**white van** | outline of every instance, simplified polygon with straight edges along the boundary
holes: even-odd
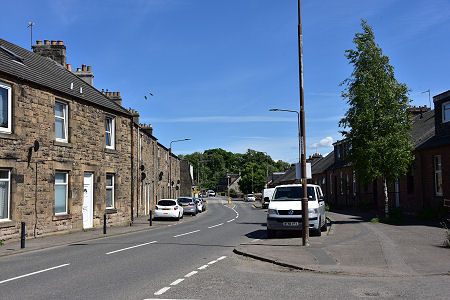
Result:
[[[266,188],[268,189],[264,189],[263,191],[262,208],[268,208],[269,203],[273,195],[275,188]]]
[[[302,227],[302,203],[303,189],[301,184],[292,184],[290,185],[281,185],[276,187],[272,198],[269,204],[267,214],[267,234],[268,238],[274,237],[277,231],[285,230],[294,231],[301,231]],[[326,231],[327,227],[324,197],[320,186],[311,184],[307,185],[309,225],[309,229],[314,230],[316,234],[320,236],[322,231]]]

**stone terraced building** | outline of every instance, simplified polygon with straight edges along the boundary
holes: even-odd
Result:
[[[85,66],[72,72],[70,65],[66,64],[66,48],[62,41],[38,41],[31,52],[0,38],[0,240],[18,239],[20,235],[20,224],[25,221],[27,238],[60,232],[68,232],[103,226],[103,218],[106,213],[108,225],[125,225],[141,214],[147,215],[157,199],[167,195],[168,187],[168,149],[158,143],[146,126],[139,124],[139,115],[136,111],[122,108],[120,92],[99,91],[93,87],[93,76],[91,68]],[[172,179],[179,181],[180,160],[172,154]],[[156,175],[162,172],[165,176],[161,179]],[[148,178],[141,178],[145,171]]]

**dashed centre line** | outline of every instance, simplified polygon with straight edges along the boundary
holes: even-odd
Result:
[[[209,261],[208,265],[211,265],[216,263],[217,261],[218,260],[214,260],[210,262]]]
[[[169,287],[165,287],[163,288],[158,291],[153,294],[155,295],[161,295],[166,292],[171,288]]]
[[[186,233],[181,234],[173,236],[174,237],[178,237],[194,233],[198,232],[201,230],[197,230],[193,231]]]
[[[107,255],[123,251],[139,247],[155,243],[157,243],[157,241],[153,241],[151,242],[145,243],[129,247],[113,251],[106,253],[106,255]]]
[[[204,265],[200,267],[199,266],[198,270],[203,270],[207,268],[208,266],[209,265]]]
[[[174,286],[185,280],[184,278],[180,278],[182,279],[178,279],[170,284],[172,286]]]
[[[34,275],[44,272],[60,268],[70,265],[70,263],[66,263],[68,264],[65,264],[53,267],[38,271],[26,274],[12,278],[1,281],[0,280],[0,284],[1,284],[18,279]]]
[[[186,278],[188,278],[198,273],[198,271],[193,271],[189,273],[184,276]]]
[[[222,223],[208,227],[209,229],[212,228],[220,226],[224,224],[225,223]]]

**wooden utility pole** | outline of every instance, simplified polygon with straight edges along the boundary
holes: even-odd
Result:
[[[309,226],[307,189],[306,166],[305,139],[305,122],[304,99],[303,62],[303,46],[302,35],[301,12],[301,0],[298,0],[298,41],[299,63],[300,108],[300,148],[299,159],[301,162],[301,178],[303,186],[302,211],[302,242],[303,246],[309,246]]]

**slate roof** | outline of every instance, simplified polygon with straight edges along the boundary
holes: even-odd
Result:
[[[311,168],[312,169],[311,171],[313,175],[315,174],[319,174],[324,172],[331,167],[334,163],[334,151],[332,151],[329,153],[324,157],[315,163]]]
[[[423,144],[430,139],[435,136],[435,123],[434,116],[435,110],[431,110],[426,112],[422,113],[422,119],[419,114],[413,118],[413,126],[411,134],[412,136],[412,142],[415,149],[419,148]]]
[[[18,46],[0,38],[0,71],[18,78],[24,80],[31,82],[88,102],[123,114],[131,115],[126,109],[111,100],[99,91],[68,70],[63,66],[51,59],[39,55]],[[73,83],[73,89],[71,89],[71,83]],[[82,89],[82,93],[80,93],[80,86]]]
[[[291,183],[295,182],[296,178],[296,167],[297,166],[293,165],[282,175],[274,180],[273,181],[271,184],[271,186],[276,186],[278,185],[293,182]]]

